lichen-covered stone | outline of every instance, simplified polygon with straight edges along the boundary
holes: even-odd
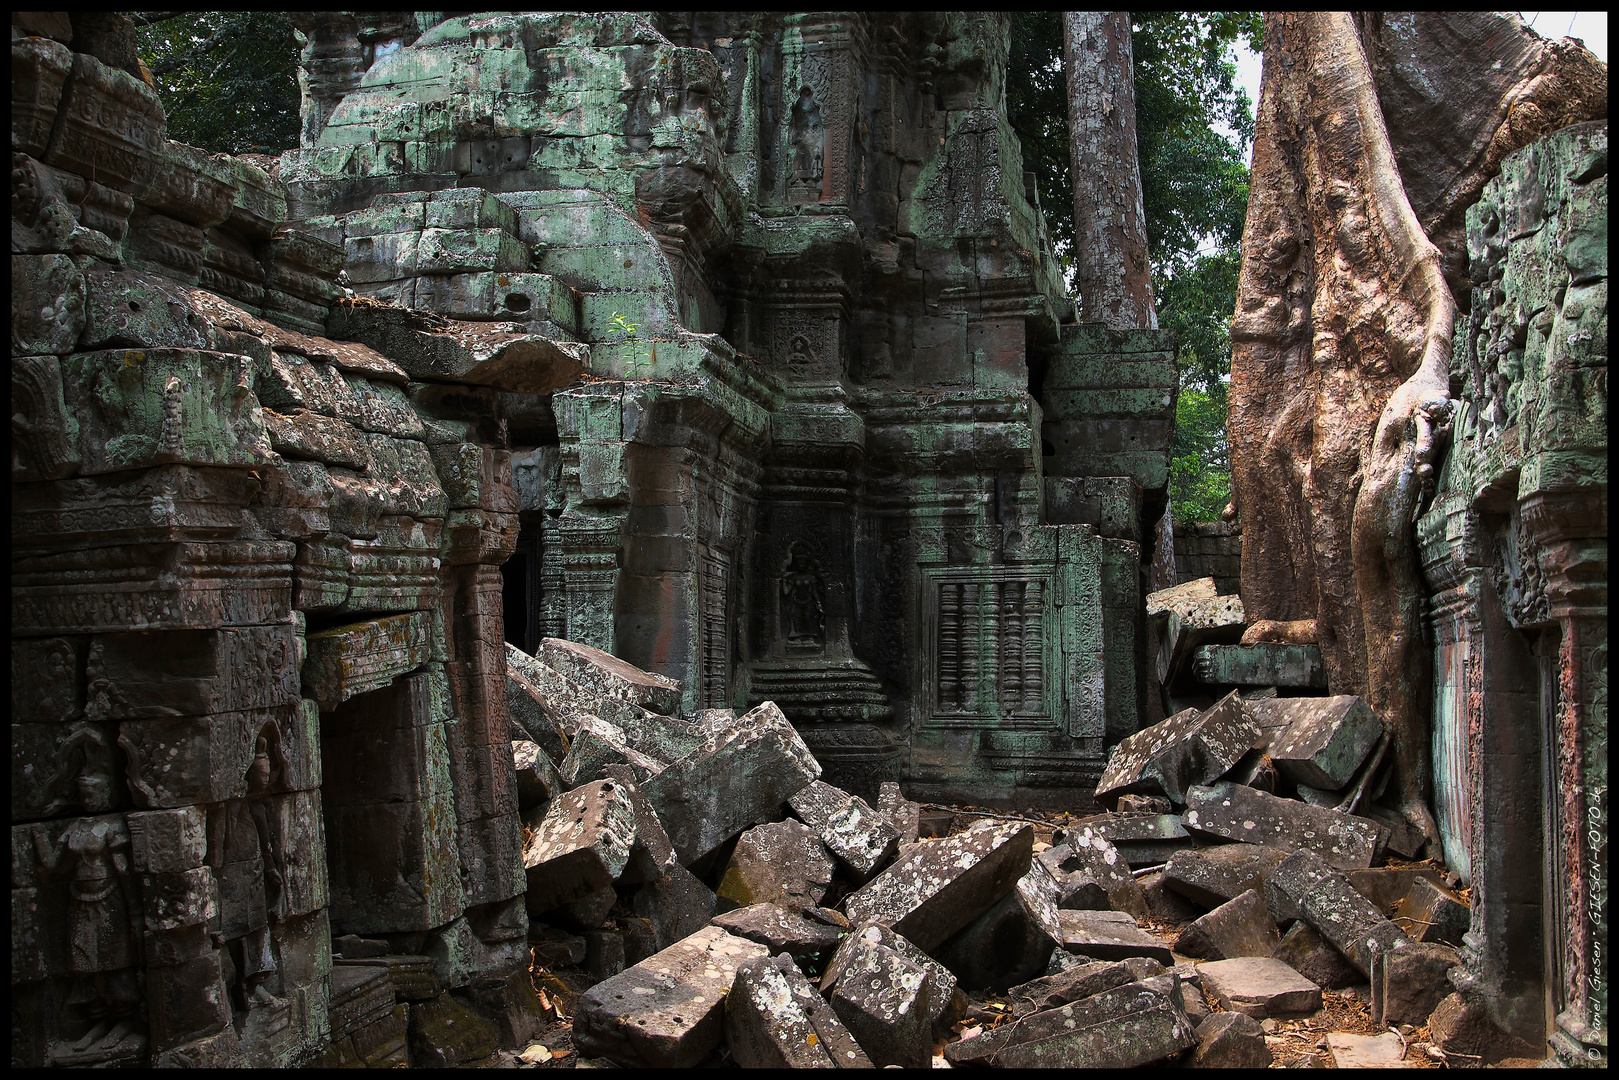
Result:
[[[585,784],[553,799],[543,821],[524,844],[523,860],[528,882],[526,897],[530,913],[538,914],[610,887],[627,864],[636,833],[633,805],[613,780]]]
[[[1289,726],[1271,744],[1268,752],[1282,773],[1294,782],[1336,791],[1347,784],[1383,732],[1382,724],[1361,699],[1349,696],[1283,699]]]
[[[819,777],[820,767],[795,731],[772,703],[766,703],[739,720],[735,729],[715,734],[710,743],[673,762],[641,787],[664,825],[683,865],[690,865]]]
[[[1195,1044],[1194,1028],[1184,1013],[1177,975],[1169,973],[1110,989],[1084,999],[1027,1016],[1015,1024],[992,1060],[1002,1068],[1127,1068],[1170,1057]]]
[[[1145,957],[1170,966],[1174,961],[1169,947],[1137,927],[1133,916],[1120,912],[1077,911],[1064,909],[1059,912],[1061,934],[1057,943],[1067,951],[1097,960],[1122,960],[1133,957]]]
[[[1268,846],[1313,851],[1340,870],[1369,867],[1376,850],[1378,828],[1375,822],[1327,808],[1279,798],[1249,787],[1227,782],[1189,790],[1185,821],[1188,828],[1224,839]]]
[[[725,1004],[727,1042],[733,1059],[744,1068],[870,1068],[873,1063],[836,1015],[787,956],[742,962]]]
[[[1373,961],[1378,954],[1411,944],[1411,939],[1348,883],[1348,879],[1320,857],[1305,849],[1292,853],[1272,873],[1267,885],[1269,907],[1282,919],[1302,918],[1312,925],[1365,976],[1370,977]]]
[[[880,946],[893,952],[925,971],[931,1006],[929,1018],[936,1033],[947,1027],[957,1014],[959,997],[957,977],[941,963],[910,940],[883,923],[869,922],[862,924],[853,924],[826,965],[821,978],[821,989],[824,994],[832,992],[849,961],[867,946]]]
[[[1250,889],[1197,919],[1182,929],[1174,948],[1183,955],[1213,960],[1219,960],[1247,956],[1271,957],[1280,944],[1280,937],[1260,891]]]
[[[788,800],[793,813],[814,830],[827,849],[860,878],[868,878],[897,854],[899,843],[899,832],[862,800],[817,779]]]
[[[834,862],[811,829],[799,822],[789,820],[755,827],[744,832],[737,843],[716,892],[724,903],[743,907],[759,903],[772,903],[792,912],[819,905],[832,880]]]
[[[836,948],[844,932],[835,925],[806,917],[802,914],[788,911],[773,903],[758,903],[725,912],[714,917],[713,923],[736,935],[766,945],[773,953],[784,951],[795,956],[810,956]]]
[[[1245,844],[1225,844],[1210,848],[1177,852],[1170,859],[1163,873],[1166,886],[1206,908],[1217,907],[1250,889],[1259,890],[1262,895],[1271,872],[1289,853],[1285,848]]]
[[[725,1037],[724,1003],[741,963],[769,956],[765,947],[710,925],[582,993],[574,1009],[573,1044],[586,1056],[605,1056],[622,1065],[659,1068],[690,1067],[703,1060]]]
[[[1126,738],[1115,747],[1096,789],[1099,799],[1111,794],[1137,793],[1162,794],[1178,804],[1185,804],[1187,788],[1216,779],[1248,752],[1258,734],[1235,691],[1211,708],[1195,713],[1188,710]]]
[[[1104,889],[1110,909],[1126,912],[1139,919],[1147,915],[1147,904],[1128,862],[1100,830],[1082,822],[1063,832],[1060,844],[1040,853],[1039,859],[1058,876],[1059,885],[1066,889],[1073,875],[1083,874]],[[1063,903],[1059,906],[1077,907],[1081,905]]]
[[[854,936],[843,954],[837,979],[829,990],[831,1007],[877,1067],[893,1064],[910,1069],[926,1066],[931,1048],[931,988],[927,971],[890,948],[867,941],[863,936]]]
[[[936,947],[1004,896],[1027,871],[1032,856],[1033,830],[1029,827],[1008,824],[974,829],[947,839],[923,842],[908,850],[897,862],[849,897],[844,907],[853,923],[884,922],[925,950]]]
[[[1257,1019],[1272,1017],[1282,1018],[1314,1014],[1322,1005],[1320,988],[1283,963],[1266,957],[1241,957],[1198,964],[1197,973],[1206,994],[1228,1011],[1242,1012]]]

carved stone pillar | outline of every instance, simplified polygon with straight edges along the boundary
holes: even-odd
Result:
[[[1551,993],[1557,1028],[1551,1040],[1558,1057],[1569,1064],[1607,1063],[1608,954],[1607,877],[1608,714],[1607,500],[1605,488],[1536,493],[1523,503],[1524,521],[1541,547],[1539,561],[1546,578],[1547,599],[1560,632],[1557,697],[1550,811],[1557,816],[1548,832],[1554,853],[1548,869],[1556,877],[1549,895],[1563,902],[1547,929],[1559,938],[1548,951],[1553,961]]]

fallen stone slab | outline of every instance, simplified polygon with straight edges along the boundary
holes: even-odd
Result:
[[[1271,873],[1290,853],[1282,848],[1232,842],[1209,848],[1178,852],[1170,858],[1163,872],[1165,886],[1207,909],[1218,907],[1246,891],[1258,889],[1263,896],[1265,884]]]
[[[1208,685],[1254,687],[1279,687],[1326,690],[1329,686],[1323,658],[1318,646],[1268,642],[1249,645],[1206,645],[1196,650],[1192,664],[1197,680]]]
[[[1008,823],[972,829],[945,839],[917,843],[888,868],[846,899],[845,911],[852,923],[880,922],[893,928],[926,952],[937,947],[1002,898],[1030,868],[1034,836],[1031,825]]]
[[[636,916],[647,919],[652,927],[659,951],[690,935],[711,921],[716,913],[718,904],[716,895],[705,883],[677,862],[664,877],[642,886],[631,895],[629,905]]]
[[[1188,709],[1122,740],[1112,752],[1097,785],[1096,798],[1106,804],[1112,796],[1127,794],[1157,794],[1184,805],[1188,787],[1213,781],[1228,770],[1251,749],[1259,731],[1245,711],[1240,697],[1234,691],[1210,708],[1195,713]]]
[[[879,787],[878,813],[898,832],[902,844],[918,842],[920,827],[920,805],[905,799],[897,782],[884,780]]]
[[[1259,1021],[1242,1012],[1211,1013],[1199,1023],[1196,1030],[1198,1045],[1190,1064],[1197,1068],[1269,1068],[1273,1061],[1273,1055],[1267,1044]]]
[[[814,831],[822,843],[862,882],[897,856],[900,839],[899,830],[889,823],[862,799],[817,779],[787,801],[793,813]]]
[[[1104,828],[1082,822],[1063,832],[1060,843],[1041,853],[1040,859],[1053,874],[1066,895],[1070,892],[1071,875],[1082,874],[1100,885],[1106,894],[1109,908],[1126,912],[1140,920],[1148,914],[1146,899],[1131,871],[1129,862],[1108,838]],[[1077,904],[1062,902],[1058,906],[1078,908]],[[1152,815],[1157,819],[1167,815]]]
[[[1457,991],[1445,997],[1434,1010],[1428,1020],[1432,1045],[1448,1055],[1465,1056],[1487,1066],[1507,1057],[1541,1058],[1545,1052],[1545,1045],[1535,1046],[1504,1033],[1491,1021],[1486,1005]]]
[[[1032,978],[1044,971],[1061,930],[1058,912],[1061,896],[1058,884],[1044,864],[1036,858],[1011,892],[935,950],[933,955],[954,973],[962,986],[969,989],[988,988],[999,991]]]
[[[1144,957],[1133,957],[1120,961],[1083,961],[1064,971],[1044,976],[1010,988],[1007,992],[1014,1016],[1019,1019],[1032,1013],[1054,1008],[1104,992],[1113,988],[1163,974],[1165,967],[1157,961]]]
[[[514,647],[507,649],[508,673],[520,679],[524,690],[566,741],[571,739],[587,717],[607,722],[619,731],[626,745],[660,763],[669,763],[687,755],[704,744],[710,732],[695,724],[655,713],[637,704],[602,694],[569,678],[546,664]],[[535,740],[545,747],[546,742],[535,734]]]
[[[566,757],[569,743],[569,730],[560,723],[557,711],[548,707],[543,691],[532,682],[527,672],[529,665],[538,666],[533,660],[509,641],[505,645],[508,660],[504,686],[505,700],[516,738],[531,740],[541,746],[554,762]]]
[[[1368,899],[1386,916],[1392,916],[1399,903],[1410,891],[1415,880],[1422,878],[1439,885],[1444,872],[1438,866],[1406,866],[1375,867],[1348,871],[1348,878],[1355,889]]]
[[[1369,867],[1375,853],[1378,829],[1375,822],[1329,809],[1310,806],[1228,782],[1190,789],[1184,822],[1187,828],[1208,835],[1257,845],[1313,851],[1330,864],[1343,870]]]
[[[1346,957],[1363,976],[1370,977],[1374,957],[1389,949],[1411,944],[1411,939],[1350,884],[1348,878],[1311,851],[1301,850],[1293,853],[1278,866],[1269,879],[1267,887],[1272,911],[1282,911],[1284,919],[1301,917],[1315,927],[1327,941]]]
[[[630,747],[619,729],[593,716],[586,716],[573,735],[568,753],[558,765],[558,771],[566,784],[577,785],[600,779],[609,765],[628,765],[638,780],[648,779],[662,769],[662,763],[648,757]]]
[[[1259,891],[1250,889],[1192,922],[1182,930],[1176,941],[1175,950],[1185,956],[1214,960],[1220,960],[1242,957],[1271,957],[1281,943],[1277,928]]]
[[[766,945],[773,954],[784,951],[795,956],[811,956],[836,948],[844,932],[834,925],[805,918],[802,914],[789,912],[772,903],[760,903],[719,914],[710,921],[737,936]]]
[[[1460,962],[1457,952],[1446,945],[1434,943],[1419,943],[1415,945],[1390,950],[1375,958],[1371,978],[1373,1023],[1380,1027],[1404,1024],[1423,1025],[1442,1000],[1453,991],[1447,976]]]
[[[1109,843],[1130,867],[1162,865],[1177,852],[1195,847],[1195,840],[1183,826],[1182,816],[1177,814],[1149,815],[1112,813],[1085,818],[1055,837],[1058,845],[1068,844],[1069,833],[1089,829],[1093,835]]]
[[[647,672],[602,650],[557,638],[543,638],[536,652],[536,658],[571,681],[600,695],[633,704],[657,713],[673,716],[679,711],[682,690],[676,681],[663,675]]]
[[[1160,796],[1135,794],[1127,794],[1120,796],[1115,811],[1122,814],[1169,814],[1174,812],[1175,807],[1169,800]]]
[[[1426,841],[1422,833],[1401,815],[1377,804],[1370,804],[1362,807],[1360,812],[1366,817],[1378,823],[1384,830],[1381,846],[1401,858],[1416,859],[1422,856]]]
[[[876,1066],[896,1065],[907,1068],[926,1068],[930,1059],[932,1003],[927,971],[890,948],[871,942],[863,935],[853,935],[840,951],[841,966],[828,996],[833,1010]]]
[[[1397,906],[1391,920],[1414,940],[1421,942],[1436,942],[1457,946],[1462,945],[1462,936],[1470,929],[1471,907],[1457,894],[1426,878],[1419,877],[1414,880],[1407,894]]]
[[[657,812],[683,865],[689,866],[785,802],[821,775],[820,765],[775,704],[768,701],[741,718],[734,729],[712,735],[710,743],[698,748],[644,783],[642,789]]]
[[[1138,928],[1133,918],[1124,913],[1062,910],[1059,914],[1062,935],[1057,943],[1067,951],[1099,960],[1121,960],[1131,957],[1146,957],[1171,967],[1174,962],[1170,947]]]
[[[1059,883],[1058,907],[1074,910],[1113,910],[1113,905],[1105,889],[1083,870],[1061,875]]]
[[[548,910],[543,915],[543,920],[557,926],[576,931],[587,931],[600,928],[617,901],[617,892],[611,884],[580,898]]]
[[[1398,1033],[1390,1031],[1375,1037],[1345,1032],[1328,1032],[1327,1041],[1336,1069],[1356,1068],[1418,1068],[1417,1063],[1404,1060],[1408,1048],[1405,1040]]]
[[[1209,576],[1179,583],[1168,588],[1149,593],[1145,599],[1146,612],[1149,617],[1204,601],[1216,600],[1219,594],[1213,577]]]
[[[801,822],[786,820],[755,827],[744,832],[738,841],[716,891],[722,906],[744,907],[760,903],[771,903],[793,912],[819,905],[833,879],[834,861],[813,831]]]
[[[1245,624],[1245,611],[1240,595],[1178,601],[1153,616],[1158,643],[1155,669],[1160,686],[1174,686],[1192,666],[1195,653],[1203,646],[1219,644],[1238,644]]]
[[[1164,871],[1160,871],[1144,875],[1138,880],[1152,918],[1173,924],[1180,924],[1193,920],[1209,906],[1196,904],[1168,886]]]
[[[708,926],[581,994],[574,1009],[573,1042],[582,1055],[606,1057],[623,1067],[690,1068],[708,1056],[725,1039],[724,1003],[741,963],[768,956],[765,946],[731,935],[720,927]]]
[[[869,1068],[874,1066],[856,1040],[788,957],[779,956],[747,961],[738,966],[736,976],[725,1003],[726,1039],[733,1061],[742,1068]]]
[[[636,837],[624,870],[618,879],[620,885],[633,885],[655,881],[667,874],[678,864],[673,847],[654,809],[641,790],[633,768],[627,764],[604,766],[605,778],[616,781],[634,809],[636,828]]]
[[[1296,783],[1333,791],[1342,790],[1371,752],[1384,730],[1381,722],[1363,700],[1356,696],[1341,695],[1325,698],[1309,697],[1277,699],[1285,703],[1281,710],[1288,718],[1288,727],[1270,744],[1269,753],[1282,775]]]
[[[545,807],[551,799],[567,789],[551,759],[538,744],[525,740],[513,740],[512,745],[519,810],[524,811]]]
[[[1197,971],[1204,993],[1225,1010],[1244,1013],[1257,1019],[1298,1017],[1312,1014],[1322,1007],[1321,989],[1282,962],[1265,957],[1241,957],[1198,964]]]
[[[636,836],[634,809],[629,799],[614,781],[608,780],[584,785],[554,798],[546,816],[524,845],[523,858],[527,882],[526,901],[529,912],[536,915],[610,887],[624,868]]]
[[[1167,974],[1121,986],[1058,1008],[1035,1013],[1017,1022],[992,1061],[1001,1068],[1129,1068],[1168,1058],[1196,1044],[1195,1034],[1181,1004],[1178,976]]]
[[[1364,979],[1360,972],[1311,925],[1301,920],[1295,920],[1271,957],[1287,964],[1307,979],[1326,990],[1340,989],[1360,982]]]
[[[930,1020],[936,1033],[949,1025],[959,1013],[962,999],[956,977],[940,963],[890,927],[879,923],[866,923],[852,928],[824,969],[820,982],[821,992],[828,995],[832,992],[854,954],[853,950],[862,944],[877,945],[891,950],[923,969],[927,976],[931,1009]]]

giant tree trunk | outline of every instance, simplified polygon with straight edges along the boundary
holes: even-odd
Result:
[[[1071,160],[1075,191],[1076,260],[1083,319],[1117,329],[1157,328],[1157,319],[1152,295],[1137,144],[1130,17],[1128,12],[1064,12],[1064,61],[1067,79]]]
[[[1402,810],[1433,842],[1438,839],[1429,810],[1429,662],[1420,627],[1421,588],[1412,525],[1441,450],[1449,418],[1448,378],[1455,302],[1444,278],[1441,255],[1410,204],[1378,92],[1383,87],[1408,123],[1428,126],[1401,132],[1402,159],[1424,194],[1428,223],[1440,228],[1479,194],[1488,169],[1513,147],[1514,117],[1578,115],[1595,105],[1568,100],[1590,80],[1553,78],[1540,63],[1546,50],[1507,50],[1517,70],[1480,69],[1471,88],[1456,63],[1443,81],[1425,77],[1421,67],[1443,51],[1411,45],[1441,27],[1467,60],[1502,55],[1499,34],[1527,33],[1513,18],[1468,16],[1389,34],[1375,18],[1357,22],[1344,13],[1273,13],[1266,18],[1265,62],[1236,316],[1229,417],[1234,497],[1244,525],[1242,596],[1254,625],[1245,641],[1263,636],[1276,620],[1297,627],[1315,624],[1333,692],[1362,694],[1392,732]],[[1432,94],[1442,81],[1445,112],[1413,108],[1411,86]],[[1375,77],[1363,43],[1372,42],[1381,66]],[[1545,133],[1537,122],[1521,124],[1528,139]]]

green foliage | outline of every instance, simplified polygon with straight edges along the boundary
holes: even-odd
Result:
[[[626,376],[632,378],[639,377],[644,372],[651,372],[655,367],[650,351],[646,354],[630,357],[626,362]],[[613,329],[624,335],[624,340],[631,343],[636,342],[639,324],[629,322],[621,313],[614,311],[611,317],[611,325]]]
[[[1176,429],[1172,450],[1170,492],[1175,520],[1179,523],[1217,521],[1231,497],[1229,449],[1226,437],[1227,398],[1225,385],[1218,382],[1211,391],[1187,386],[1180,391],[1177,401]]]
[[[1172,500],[1177,521],[1214,520],[1229,499],[1229,464],[1225,440],[1225,384],[1230,362],[1229,323],[1235,309],[1241,244],[1248,194],[1246,151],[1253,138],[1252,104],[1236,81],[1231,48],[1241,40],[1257,51],[1262,46],[1262,16],[1256,12],[1153,12],[1135,12],[1132,40],[1138,140],[1147,237],[1160,325],[1177,333],[1181,389],[1174,454]],[[1020,12],[1013,15],[1007,94],[1009,121],[1022,142],[1026,167],[1036,173],[1053,247],[1066,272],[1071,266],[1075,233],[1060,12]]]
[[[277,153],[298,144],[300,95],[297,79],[298,46],[291,21],[282,13],[258,11],[133,13],[140,56],[152,73],[167,116],[169,137],[215,153]]]

